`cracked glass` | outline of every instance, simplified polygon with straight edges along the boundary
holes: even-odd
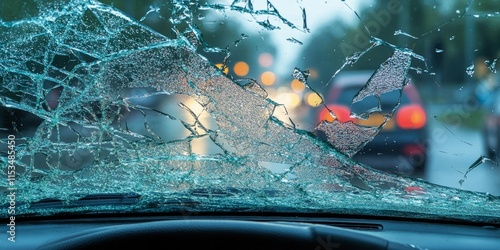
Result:
[[[496,64],[500,49],[495,42],[499,11],[491,1],[442,3],[438,1],[408,2],[393,0],[385,2],[337,1],[229,1],[159,1],[32,0],[0,2],[0,151],[2,204],[15,207],[16,214],[22,216],[42,216],[66,213],[144,212],[290,212],[371,215],[433,219],[442,218],[498,223],[500,208],[497,155],[500,95],[497,91]]]

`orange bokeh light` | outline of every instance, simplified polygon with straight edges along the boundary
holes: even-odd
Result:
[[[291,83],[291,89],[295,92],[299,93],[303,91],[305,88],[305,84],[301,82],[296,79],[294,79]]]
[[[265,71],[267,72],[262,73],[261,77],[260,77],[262,84],[269,86],[275,83],[276,78],[274,73],[270,71]]]
[[[320,105],[323,101],[321,97],[317,94],[313,92],[306,94],[306,102],[309,106],[314,107],[316,107]]]
[[[235,64],[233,68],[234,73],[239,76],[246,76],[249,72],[249,65],[246,63],[242,61],[240,61]]]
[[[219,63],[215,65],[217,68],[222,69],[223,67],[225,68],[224,69],[222,72],[225,74],[228,74],[229,70],[228,67],[225,67],[224,66],[224,64],[220,63]]]

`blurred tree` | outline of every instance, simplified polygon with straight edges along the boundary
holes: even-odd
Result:
[[[395,45],[410,48],[416,53],[425,57],[430,72],[436,73],[436,76],[411,72],[415,79],[422,84],[433,84],[437,81],[443,84],[463,84],[469,77],[464,70],[472,64],[475,58],[481,56],[487,58],[491,61],[499,56],[500,45],[497,38],[500,34],[500,17],[494,13],[500,9],[499,1],[474,1],[466,15],[463,14],[469,2],[464,0],[449,2],[432,1],[380,1],[371,6],[357,11],[361,19],[354,25],[338,20],[324,25],[321,32],[315,32],[316,36],[312,39],[315,43],[305,44],[302,53],[305,58],[307,67],[319,69],[319,77],[317,81],[310,83],[320,91],[325,84],[342,64],[346,57],[355,52],[362,51],[368,47],[368,36],[375,36]],[[388,51],[383,49],[377,49],[372,51],[352,66],[347,66],[346,70],[353,69],[375,69],[380,62],[379,58],[386,59]],[[413,66],[425,69],[425,63],[414,60]],[[404,33],[411,35],[417,39],[404,35]],[[394,35],[400,30],[401,35]],[[494,14],[488,18],[487,13]]]
[[[401,47],[408,47],[426,58],[430,71],[442,76],[437,80],[445,84],[451,83],[462,84],[470,78],[464,70],[479,58],[492,61],[499,56],[500,46],[497,40],[500,33],[500,17],[497,13],[500,9],[500,0],[476,0],[470,5],[469,14],[459,19],[470,1],[458,0],[453,2],[432,0],[412,1],[391,0],[389,1],[377,1],[356,11],[361,18],[353,24],[337,19],[325,24],[320,32],[312,31],[312,42],[304,44],[301,51],[293,51],[301,54],[302,61],[296,63],[302,68],[311,68],[317,72],[317,78],[310,83],[320,89],[342,64],[346,57],[354,52],[364,50],[368,45],[369,36],[375,36]],[[227,62],[231,64],[244,60],[250,65],[249,76],[257,77],[256,64],[259,55],[265,52],[276,53],[273,42],[261,42],[271,39],[266,32],[259,32],[264,29],[257,25],[252,27],[243,25],[245,18],[231,18],[232,11],[221,12],[206,10],[197,10],[198,6],[206,1],[198,0],[185,5],[191,13],[192,24],[199,28],[201,36],[207,43],[204,47],[230,48],[231,54]],[[176,37],[170,20],[176,1],[152,0],[133,0],[129,1],[101,0],[102,3],[112,5],[156,31],[168,37]],[[36,15],[40,10],[34,7],[35,0],[24,1],[22,5],[13,0],[6,0],[0,2],[0,10],[5,21],[16,20],[26,15]],[[380,62],[376,58],[386,58],[388,50],[378,49],[369,53],[370,60],[362,59],[351,69],[375,69]],[[227,55],[223,53],[205,52],[202,47],[199,52],[214,63],[221,63]],[[414,76],[421,82],[430,82],[428,74]],[[393,35],[398,30],[419,38],[415,39],[402,35]],[[46,3],[51,4],[70,0],[53,0]],[[423,63],[415,61],[416,67],[425,68]],[[186,30],[186,24],[178,24],[180,30]],[[242,34],[250,36],[244,40]],[[236,13],[241,16],[249,14]],[[356,14],[345,12],[352,16]]]
[[[250,15],[229,10],[223,11],[204,9],[198,9],[199,5],[204,4],[204,1],[196,1],[180,6],[176,6],[174,1],[149,0],[145,1],[126,1],[102,0],[103,3],[112,5],[136,20],[142,20],[141,23],[170,38],[176,38],[175,29],[181,32],[188,32],[185,34],[194,43],[199,43],[197,52],[205,57],[214,64],[220,64],[226,61],[228,69],[232,69],[237,62],[244,61],[250,66],[250,71],[247,76],[257,79],[260,73],[258,63],[258,56],[265,52],[272,54],[276,51],[271,42],[261,42],[270,39],[267,34],[262,34],[257,31],[264,29],[254,23],[253,29],[250,22],[246,25],[242,22],[247,21],[243,18],[231,18],[232,15]],[[172,14],[175,10],[180,17],[180,21],[176,26],[172,25]],[[233,70],[228,70],[230,75],[235,76]],[[195,35],[200,41],[193,41]],[[195,32],[189,32],[190,27]]]

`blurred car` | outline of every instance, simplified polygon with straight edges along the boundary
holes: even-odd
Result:
[[[489,158],[498,162],[496,159],[498,158],[498,147],[500,144],[500,135],[499,131],[500,127],[500,90],[496,90],[491,100],[485,109],[487,110],[483,128],[483,140],[485,147],[486,153]]]
[[[316,116],[316,123],[326,120],[331,122],[335,119],[330,113],[330,109],[342,123],[351,121],[364,126],[380,126],[395,107],[397,107],[392,117],[384,126],[377,136],[372,140],[359,152],[353,158],[368,165],[382,170],[409,175],[413,174],[417,175],[425,173],[428,146],[425,142],[427,131],[426,125],[427,119],[427,114],[418,92],[412,83],[406,85],[400,98],[399,97],[400,92],[396,90],[385,94],[380,97],[380,108],[376,96],[371,96],[360,102],[352,103],[353,98],[369,79],[373,71],[351,71],[340,74],[334,78],[325,100],[326,106]],[[365,117],[361,117],[363,113],[370,114]],[[377,109],[380,111],[371,112]],[[401,100],[397,108],[398,101]]]

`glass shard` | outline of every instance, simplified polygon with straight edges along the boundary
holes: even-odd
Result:
[[[357,103],[361,102],[369,97],[374,96],[377,100],[377,104],[357,112],[355,108],[351,110],[351,115],[357,118],[364,119],[374,113],[381,111],[381,95],[399,90],[399,97],[403,88],[407,83],[406,75],[410,67],[412,54],[407,52],[396,49],[391,57],[384,62],[379,67],[362,88],[357,93],[352,100],[352,109],[356,106]],[[351,157],[364,147],[367,143],[371,141],[385,125],[399,105],[399,98],[397,98],[390,108],[390,112],[382,116],[383,121],[375,126],[365,126],[350,122],[342,123],[335,119],[332,123],[325,121],[321,122],[315,129],[315,133],[321,138],[325,139],[336,149],[350,157]],[[333,117],[336,117],[334,113]]]
[[[351,157],[364,147],[368,142],[372,140],[374,136],[376,136],[380,129],[379,127],[369,127],[361,126],[351,122],[347,122],[343,123],[335,120],[331,123],[325,121],[321,122],[315,129],[316,134],[321,138],[323,138],[333,145],[336,149],[350,157]]]
[[[411,54],[398,50],[396,50],[392,56],[379,66],[377,70],[368,81],[364,87],[357,93],[353,99],[353,103],[359,102],[369,96],[373,95],[379,98],[382,94],[397,90],[402,90],[402,89],[406,83],[406,77],[411,61]]]

